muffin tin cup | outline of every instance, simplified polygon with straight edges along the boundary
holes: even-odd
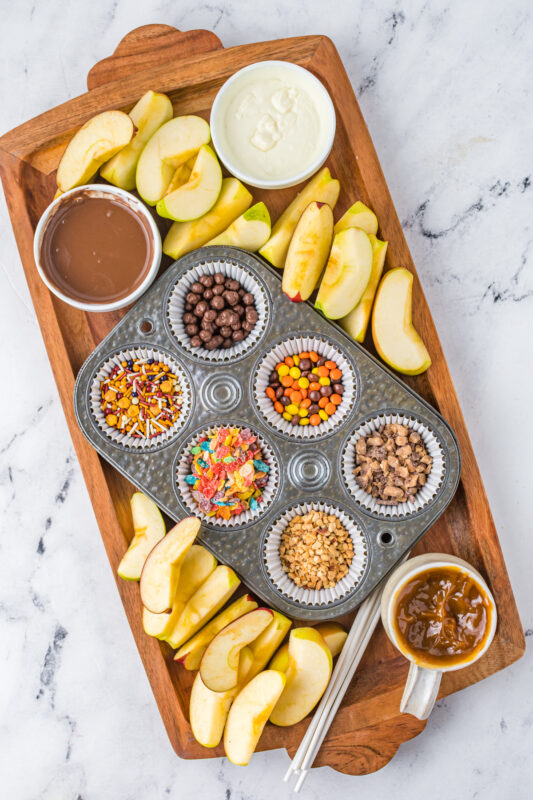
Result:
[[[367,419],[359,425],[349,438],[342,452],[341,461],[343,479],[350,495],[363,510],[381,518],[404,518],[419,512],[434,500],[445,478],[446,463],[442,445],[433,431],[415,415],[393,413],[378,415]],[[357,484],[354,473],[356,452],[355,447],[359,438],[367,436],[376,431],[384,424],[399,423],[420,434],[427,450],[433,460],[432,467],[425,484],[411,501],[390,505],[381,505],[376,498],[369,494]]]
[[[258,364],[253,377],[253,392],[257,408],[266,422],[277,431],[293,439],[311,440],[327,436],[343,424],[355,409],[358,399],[358,383],[355,369],[351,362],[338,346],[334,345],[326,339],[312,336],[289,335],[267,352]],[[288,356],[313,350],[328,360],[335,361],[343,373],[342,380],[344,391],[341,404],[337,408],[336,413],[316,426],[308,425],[304,426],[300,425],[294,426],[277,412],[272,401],[266,394],[270,376],[277,364]]]
[[[163,350],[147,347],[130,347],[108,357],[100,366],[91,381],[89,393],[89,403],[92,416],[98,427],[114,445],[138,451],[149,451],[157,449],[169,443],[188,421],[191,412],[192,402],[192,391],[189,376],[178,362]],[[123,433],[108,425],[101,407],[101,395],[100,388],[102,381],[108,377],[113,367],[120,366],[123,360],[139,360],[147,363],[148,359],[153,359],[162,362],[170,368],[171,372],[177,376],[182,395],[181,414],[171,428],[152,438],[137,438],[128,433]],[[157,424],[152,424],[155,433],[158,429]]]
[[[190,472],[190,465],[187,461],[190,448],[196,446],[204,435],[213,433],[221,427],[237,427],[241,429],[249,426],[231,422],[221,425],[213,426],[196,432],[182,447],[179,454],[175,473],[176,477],[176,484],[180,501],[188,512],[200,518],[204,526],[209,527],[232,529],[246,526],[256,521],[265,515],[277,496],[280,483],[278,458],[269,443],[254,429],[250,428],[260,444],[262,452],[262,460],[270,467],[269,479],[263,490],[262,500],[256,509],[249,509],[228,519],[210,517],[200,511],[192,495],[192,489],[185,479]]]
[[[293,602],[308,606],[323,606],[338,602],[355,590],[364,574],[368,560],[368,550],[365,535],[355,520],[340,507],[332,504],[319,502],[310,502],[291,507],[281,514],[271,525],[266,533],[262,546],[262,555],[265,568],[269,579],[278,592],[282,594]],[[291,520],[298,515],[304,515],[313,510],[335,515],[341,522],[350,535],[354,548],[354,555],[347,575],[338,582],[334,587],[317,590],[298,587],[282,568],[280,554],[281,537]]]
[[[179,344],[189,355],[202,361],[223,364],[238,360],[255,348],[266,333],[270,316],[270,303],[267,289],[256,276],[232,260],[206,260],[183,273],[170,291],[167,306],[167,318],[170,331]],[[253,329],[245,339],[226,349],[209,350],[203,347],[193,348],[183,322],[183,315],[185,311],[186,296],[190,290],[190,286],[204,275],[213,275],[219,272],[239,282],[242,287],[254,295],[258,319]]]

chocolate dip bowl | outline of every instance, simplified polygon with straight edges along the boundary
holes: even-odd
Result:
[[[51,292],[68,304],[85,311],[96,312],[112,311],[131,304],[145,292],[158,274],[162,253],[161,238],[156,224],[150,212],[138,198],[128,192],[111,185],[92,184],[76,187],[60,195],[47,208],[38,222],[34,237],[34,259],[40,276]]]

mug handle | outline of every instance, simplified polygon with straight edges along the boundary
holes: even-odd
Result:
[[[424,720],[428,718],[435,703],[438,693],[442,676],[442,672],[438,670],[423,668],[414,663],[411,663],[400,707],[401,713],[409,713],[421,720]]]

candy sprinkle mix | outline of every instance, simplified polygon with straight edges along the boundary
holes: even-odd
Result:
[[[208,516],[227,520],[249,509],[256,510],[263,500],[263,490],[267,483],[270,469],[263,459],[261,448],[256,436],[247,428],[242,429],[221,427],[208,434],[203,435],[197,443],[190,446],[188,455],[189,473],[185,478],[199,510]]]
[[[108,426],[137,439],[152,439],[162,435],[174,425],[182,413],[183,397],[178,378],[164,362],[150,358],[124,360],[112,368],[110,374],[100,383],[101,408]]]

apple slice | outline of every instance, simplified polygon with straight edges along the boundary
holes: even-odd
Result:
[[[237,178],[225,178],[222,182],[221,192],[214,206],[208,213],[196,220],[185,222],[177,222],[172,225],[164,240],[163,247],[163,252],[176,260],[186,253],[200,247],[223,231],[241,214],[251,205],[253,197],[247,189]]]
[[[173,630],[165,634],[165,638],[172,648],[176,649],[186,642],[215,615],[237,589],[241,582],[235,572],[227,566],[219,565],[187,602]]]
[[[330,651],[332,658],[336,657],[341,651],[347,638],[347,632],[340,624],[333,622],[318,623],[314,629],[322,636]],[[271,660],[269,665],[269,669],[274,669],[286,673],[289,666],[289,641],[281,645]]]
[[[271,224],[269,212],[265,204],[261,202],[252,206],[240,216],[224,231],[206,243],[210,245],[220,245],[233,246],[253,252],[257,251],[269,238],[271,230]]]
[[[87,183],[96,173],[102,164],[127,145],[131,140],[136,129],[132,120],[126,113],[116,110],[102,112],[89,120],[75,133],[70,141],[62,157],[57,170],[57,184],[60,191],[65,192],[73,187]]]
[[[176,592],[182,563],[200,528],[200,520],[194,517],[188,517],[180,522],[162,539],[155,546],[146,559],[140,578],[140,594],[143,605],[150,611],[154,613],[161,613],[170,609]]]
[[[359,302],[351,312],[345,317],[340,320],[340,324],[343,328],[355,341],[363,342],[365,338],[371,314],[372,306],[377,288],[382,275],[388,243],[377,239],[375,235],[369,233],[369,238],[372,248],[372,267],[370,279],[364,292]]]
[[[141,152],[148,141],[158,128],[173,117],[173,108],[170,99],[164,94],[155,92],[150,90],[144,94],[129,113],[137,131],[130,143],[108,161],[104,165],[100,170],[101,177],[120,188],[130,191],[136,188],[136,169]]]
[[[335,234],[352,227],[361,229],[369,235],[376,235],[378,228],[378,220],[375,214],[364,204],[359,200],[348,209],[335,225],[334,232]]]
[[[117,572],[120,577],[126,580],[139,580],[146,559],[153,547],[165,536],[165,524],[162,516],[156,504],[142,493],[137,492],[132,495],[130,502],[133,521],[134,535],[125,554],[120,562]]]
[[[283,268],[291,239],[296,226],[305,208],[313,201],[325,203],[333,209],[337,201],[340,189],[339,181],[332,178],[329,170],[326,166],[318,172],[300,192],[285,210],[273,226],[271,235],[268,241],[259,251],[261,255],[278,268]]]
[[[143,626],[146,633],[157,638],[165,639],[166,632],[173,629],[183,610],[186,603],[216,568],[218,560],[201,545],[192,545],[186,554],[182,564],[175,596],[172,602],[172,611],[154,614],[144,607],[143,612]]]
[[[238,673],[238,683],[235,688],[226,692],[213,692],[203,684],[200,673],[197,674],[191,692],[189,714],[192,731],[197,741],[205,747],[215,747],[220,743],[228,715],[232,702],[243,686],[248,676],[253,660],[253,656],[249,647],[244,647],[241,651],[240,655]]]
[[[187,670],[194,670],[198,669],[205,650],[214,637],[231,622],[248,612],[256,609],[258,605],[250,595],[244,595],[225,609],[182,646],[174,656],[174,660],[180,662]]]
[[[286,678],[283,673],[272,670],[266,670],[256,676],[239,692],[230,709],[224,733],[224,746],[226,755],[233,764],[240,765],[247,765],[254,752],[268,718],[271,713],[284,689]]]
[[[346,316],[359,302],[368,284],[371,275],[372,265],[372,248],[368,235],[360,229],[350,228],[335,235],[325,272],[322,279],[315,304],[315,308],[321,311],[329,319],[336,319]]]
[[[167,190],[168,195],[184,185],[189,179],[196,159],[196,155],[186,162],[177,168],[172,178]]]
[[[198,152],[201,146],[210,143],[210,129],[208,123],[198,116],[189,115],[176,117],[163,124],[152,136],[142,151],[137,165],[136,176],[137,191],[144,201],[150,205],[155,205],[165,194],[177,168]]]
[[[322,272],[330,251],[333,235],[333,215],[330,205],[313,201],[304,210],[295,228],[288,250],[283,273],[282,289],[292,302],[300,302],[308,299],[314,290]]]
[[[273,610],[273,618],[271,622],[255,640],[251,642],[249,646],[253,655],[253,662],[247,676],[249,680],[264,669],[270,659],[285,637],[292,624],[290,619],[278,612]]]
[[[215,636],[206,649],[200,665],[200,674],[205,685],[213,691],[222,692],[233,688],[237,685],[239,656],[241,649],[257,638],[262,631],[270,624],[273,618],[273,610],[265,608],[258,608],[236,619]]]
[[[287,678],[286,686],[270,716],[270,721],[279,726],[287,726],[295,724],[307,716],[318,702],[326,688],[330,678],[332,669],[332,655],[321,634],[312,627],[301,627],[292,631],[289,640]]]
[[[387,272],[384,276],[377,292],[372,318],[372,335],[377,352],[385,362],[398,371],[405,374],[414,375],[425,372],[431,364],[431,358],[424,343],[412,324],[412,298],[413,274],[404,268],[397,268]]]
[[[167,194],[157,202],[156,207],[157,212],[160,216],[177,221],[186,221],[196,219],[207,213],[213,206],[220,192],[222,181],[222,173],[220,165],[212,148],[207,145],[202,145],[189,178],[182,186]]]

